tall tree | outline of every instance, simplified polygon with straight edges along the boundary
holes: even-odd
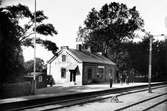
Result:
[[[92,51],[95,52],[101,52],[112,60],[117,64],[119,71],[122,75],[124,71],[129,71],[129,70],[131,66],[130,63],[131,63],[128,52],[123,46],[123,43],[127,40],[133,39],[135,37],[134,35],[135,31],[141,28],[144,24],[143,20],[140,16],[138,10],[137,12],[136,7],[128,8],[125,4],[121,3],[111,2],[110,4],[106,4],[102,6],[102,8],[98,11],[94,8],[91,10],[87,16],[86,20],[84,22],[84,26],[79,28],[78,34],[79,38],[84,38],[84,42],[88,45],[92,46]]]
[[[138,72],[141,73],[139,74],[143,76],[146,75],[148,72],[148,66],[149,50],[149,38],[147,38],[149,37],[145,38],[140,42],[128,42],[123,44],[123,48],[124,46],[125,50],[126,48],[129,54],[129,58],[131,62],[131,66]]]
[[[19,4],[20,5],[13,6],[9,6],[0,8],[0,19],[1,17],[0,24],[0,69],[1,67],[0,74],[0,81],[1,83],[8,82],[14,82],[21,74],[23,75],[24,68],[23,66],[24,60],[21,46],[32,46],[33,48],[33,38],[30,36],[33,34],[34,26],[34,16],[35,14],[30,11],[29,8],[23,5]],[[37,11],[36,14],[37,20],[36,18],[37,24],[37,33],[40,34],[45,35],[49,35],[53,36],[53,35],[57,34],[57,32],[52,24],[47,23],[45,24],[43,23],[46,18],[47,20],[47,18],[43,13],[43,11]],[[53,52],[55,54],[57,50],[57,48],[56,44],[48,40],[44,40],[38,37],[37,42]],[[23,21],[25,22],[20,22]]]
[[[137,12],[136,7],[128,8],[125,4],[113,2],[109,3],[111,4],[106,4],[102,6],[102,8],[98,11],[94,8],[90,11],[85,21],[84,20],[85,25],[82,29],[80,26],[79,30],[79,34],[78,35],[85,38],[85,42],[88,44],[93,46],[93,48],[92,50],[96,52],[99,51],[103,51],[104,54],[107,54],[108,50],[112,47],[112,51],[114,49],[118,50],[117,49],[121,42],[125,40],[126,39],[133,39],[134,37],[134,31],[135,31],[143,26],[143,21],[139,15],[138,10]]]
[[[152,59],[152,76],[154,80],[166,80],[167,82],[167,74],[166,76],[167,70],[167,40],[163,41],[155,41],[153,44]]]
[[[133,67],[138,73],[138,75],[142,76],[146,76],[144,77],[147,78],[148,74],[149,60],[149,37],[144,37],[141,42],[136,42],[138,43],[132,42],[128,42],[123,45],[124,48],[126,48],[129,54],[129,57],[131,61],[131,63]],[[166,76],[166,75],[167,69],[166,71],[167,64],[166,59],[167,61],[167,41],[158,41],[154,40],[153,42],[152,53],[152,80],[155,81],[161,80],[165,80]],[[146,80],[148,79],[144,79]]]
[[[44,61],[40,58],[36,58],[36,71],[39,72],[43,72],[45,70],[45,66]],[[24,65],[26,72],[26,73],[30,73],[33,72],[34,62],[34,60],[30,60],[26,62],[25,61]]]
[[[20,47],[20,42],[18,41],[17,36],[19,36],[18,30],[17,28],[17,24],[13,21],[10,18],[9,14],[5,11],[2,9],[0,9],[0,19],[1,17],[0,26],[0,60],[0,79],[1,85],[4,81],[5,82],[15,81],[16,77],[17,79],[19,75],[23,70],[21,69],[25,69],[23,67],[24,58],[23,60],[21,45]]]
[[[1,8],[1,11],[6,13],[12,22],[15,23],[17,31],[18,34],[16,38],[17,38],[19,43],[23,46],[32,46],[33,48],[33,40],[32,35],[34,34],[35,14],[35,13],[31,12],[28,7],[20,4],[19,4],[15,6],[8,6],[4,8]],[[39,37],[40,35],[49,36],[49,35],[52,36],[56,34],[57,34],[57,32],[52,24],[49,23],[45,23],[45,20],[49,18],[48,17],[44,15],[43,11],[39,10],[40,11],[36,11],[36,22],[37,25],[36,30],[37,34],[41,34],[39,35],[38,35],[36,43],[40,44],[50,51],[52,51],[54,55],[55,54],[56,54],[57,49],[58,49],[55,43],[49,40],[41,39],[43,38]]]

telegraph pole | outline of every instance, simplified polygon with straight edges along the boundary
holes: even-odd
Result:
[[[149,68],[148,81],[148,89],[149,87],[148,92],[151,93],[152,93],[151,85],[151,81],[152,67],[152,47],[153,39],[153,35],[151,35],[149,34],[150,43],[149,46]]]
[[[149,65],[148,78],[148,92],[151,93],[152,93],[151,84],[151,80],[152,76],[151,78],[152,74],[152,47],[153,41],[153,37],[160,36],[167,36],[165,34],[155,35],[153,35],[147,32],[143,29],[140,30],[149,36],[149,41],[150,39],[149,44]]]
[[[152,35],[149,33],[144,30],[146,29],[141,29],[142,33],[143,32],[149,36],[149,41],[150,39],[149,44],[149,60],[148,73],[148,92],[151,93],[152,92],[151,85],[151,81],[152,67],[152,47],[153,39],[153,35]]]
[[[35,81],[36,77],[36,0],[35,1],[35,7],[34,20],[35,25],[34,28],[34,35],[35,33],[34,40],[34,66],[33,79],[34,83],[33,88],[33,94],[35,94],[36,86],[36,79]]]

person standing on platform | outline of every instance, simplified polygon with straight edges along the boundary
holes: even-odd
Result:
[[[113,80],[111,73],[110,76],[110,88],[112,88]]]

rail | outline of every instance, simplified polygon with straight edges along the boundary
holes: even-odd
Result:
[[[82,93],[69,95],[63,96],[58,99],[54,101],[52,99],[54,98],[49,98],[44,101],[40,102],[37,104],[30,105],[26,106],[11,108],[7,108],[8,111],[14,111],[23,110],[30,109],[28,110],[34,109],[42,111],[46,111],[56,109],[58,109],[75,105],[80,104],[96,101],[103,100],[101,99],[113,98],[117,99],[117,97],[129,94],[134,93],[140,92],[148,90],[147,85],[143,85],[145,86],[140,86],[124,88],[120,88],[112,90],[94,91],[96,92]],[[161,83],[162,84],[155,84],[151,86],[155,86],[152,88],[155,89],[160,88],[165,86],[165,85]],[[156,86],[159,85],[161,86]],[[71,97],[66,97],[69,96]],[[51,100],[50,102],[48,101]]]

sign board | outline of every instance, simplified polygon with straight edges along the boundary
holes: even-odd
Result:
[[[98,66],[98,68],[104,68],[104,66]]]

